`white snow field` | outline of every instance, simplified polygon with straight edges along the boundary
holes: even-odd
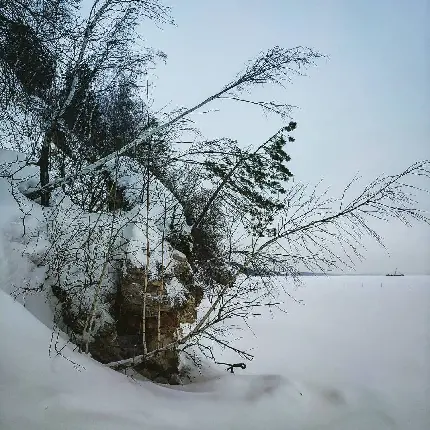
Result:
[[[290,300],[286,302],[287,313],[265,314],[251,321],[252,331],[243,331],[238,346],[253,347],[255,358],[246,369],[232,375],[224,370],[212,371],[211,378],[182,387],[169,388],[148,382],[137,382],[65,347],[61,353],[77,365],[61,357],[48,357],[52,331],[4,291],[0,291],[0,430],[121,430],[226,429],[262,430],[279,429],[382,430],[386,429],[423,430],[430,428],[430,277],[340,277],[306,277],[304,286],[296,290],[290,287],[296,298],[304,300],[304,307]],[[234,360],[226,351],[219,361]]]

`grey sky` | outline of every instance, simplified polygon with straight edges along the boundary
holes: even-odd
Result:
[[[151,80],[154,84],[152,92],[156,108],[166,107],[166,111],[178,106],[190,106],[210,95],[234,77],[246,62],[262,51],[275,45],[286,47],[304,45],[317,49],[330,57],[308,72],[308,77],[296,78],[287,90],[261,89],[252,94],[256,99],[275,99],[299,106],[294,116],[299,125],[296,135],[297,140],[289,149],[292,159],[291,168],[298,181],[315,183],[321,179],[336,193],[359,171],[366,183],[381,173],[395,173],[417,160],[430,158],[430,127],[429,8],[426,0],[341,1],[233,0],[204,1],[198,0],[171,0],[164,3],[170,4],[177,27],[165,27],[161,30],[148,23],[142,26],[142,33],[150,46],[164,50],[168,56],[167,65],[158,65]],[[369,240],[366,261],[357,265],[357,272],[387,272],[398,268],[406,273],[430,273],[430,227],[418,226],[408,229],[397,222],[388,225],[378,224],[378,231],[384,235],[389,254]],[[213,106],[221,108],[222,112],[192,116],[207,137],[229,136],[245,144],[257,143],[271,135],[281,124],[279,120],[265,116],[257,109],[227,101]],[[430,209],[428,198],[421,203]]]

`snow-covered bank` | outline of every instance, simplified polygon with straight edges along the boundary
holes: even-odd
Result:
[[[176,200],[172,193],[157,180],[152,181],[149,187],[148,207],[139,194],[142,190],[143,167],[129,157],[121,157],[114,166],[106,165],[104,175],[114,175],[117,185],[117,203],[124,205],[118,210],[109,210],[106,200],[102,209],[95,213],[80,196],[82,184],[74,182],[74,191],[59,189],[51,191],[50,206],[44,207],[22,194],[38,181],[38,170],[34,164],[28,164],[26,154],[0,149],[0,288],[13,296],[49,328],[56,325],[100,362],[118,361],[143,352],[141,321],[145,309],[145,338],[148,349],[155,350],[155,345],[173,342],[179,335],[179,324],[193,322],[199,288],[193,281],[191,266],[185,255],[175,249],[175,243],[181,240],[181,247],[192,242],[180,202]],[[160,354],[157,358],[158,370],[139,369],[153,379],[160,378],[169,381],[174,379],[173,363],[178,363],[178,358],[173,351],[170,362]],[[140,300],[144,284],[147,295],[145,301]],[[108,185],[102,182],[102,193],[108,193]]]
[[[200,429],[323,429],[340,430],[397,429],[421,430],[428,427],[430,420],[425,408],[429,398],[429,323],[430,277],[407,277],[400,279],[340,278],[313,278],[294,294],[305,301],[305,306],[288,303],[289,314],[278,314],[273,320],[265,316],[254,320],[252,325],[255,335],[248,331],[243,333],[242,345],[254,346],[255,359],[244,372],[233,375],[222,372],[218,378],[179,389],[161,387],[149,382],[138,383],[66,348],[61,353],[84,368],[76,369],[72,363],[61,357],[48,358],[51,332],[24,308],[4,293],[0,292],[0,324],[1,342],[0,365],[0,426],[1,430],[48,429]],[[222,358],[229,359],[227,352]]]

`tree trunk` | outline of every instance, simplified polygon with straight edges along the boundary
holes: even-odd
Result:
[[[41,149],[40,156],[38,164],[39,164],[40,172],[39,176],[40,180],[40,187],[43,187],[49,183],[49,176],[50,142],[49,133],[46,133]],[[41,199],[41,205],[45,206],[49,206],[50,196],[50,190],[42,190],[40,195]]]

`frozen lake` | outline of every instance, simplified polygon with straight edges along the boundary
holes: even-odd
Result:
[[[243,345],[254,345],[255,360],[248,366],[247,373],[271,373],[291,375],[304,380],[318,381],[324,384],[345,384],[364,388],[380,394],[391,405],[390,409],[396,420],[404,424],[404,429],[418,429],[430,428],[430,276],[411,276],[397,277],[375,276],[335,276],[331,277],[303,277],[304,285],[296,290],[289,288],[294,297],[304,301],[305,305],[301,306],[288,299],[286,303],[287,314],[277,313],[275,318],[255,319],[251,325],[257,338],[245,331]]]

